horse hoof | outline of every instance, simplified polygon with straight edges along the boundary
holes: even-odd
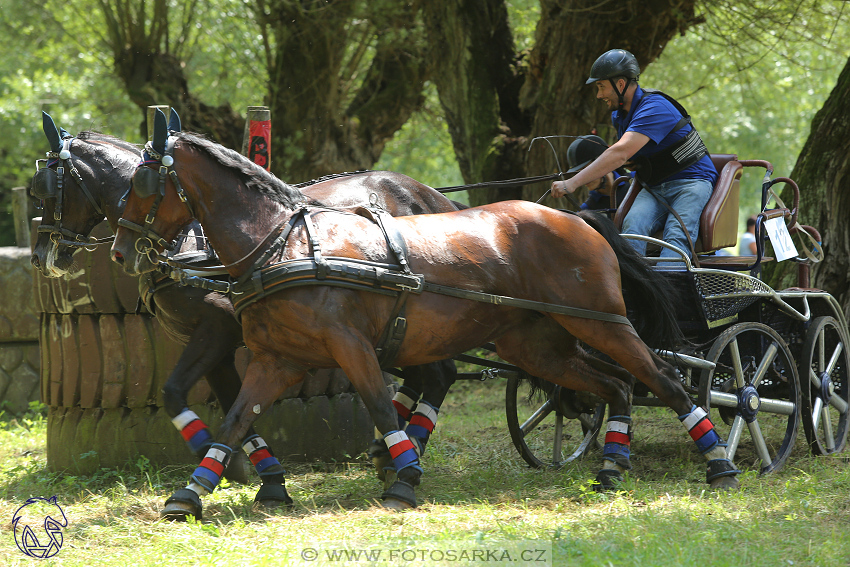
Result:
[[[280,508],[290,508],[294,505],[293,501],[286,490],[285,486],[281,484],[263,484],[255,497],[255,502],[263,507],[271,509]]]
[[[740,489],[740,483],[735,476],[724,476],[715,479],[710,482],[710,487],[712,490],[725,491],[734,491]]]
[[[200,499],[196,493],[189,489],[184,488],[177,491],[166,501],[165,506],[161,513],[161,518],[171,521],[186,521],[190,515],[198,521],[202,521],[202,505]]]
[[[623,482],[623,477],[619,471],[612,469],[602,469],[597,475],[593,488],[597,492],[603,492],[616,490],[619,484]]]
[[[402,511],[407,510],[415,508],[407,502],[391,498],[386,498],[380,503],[383,508],[390,510],[397,511]]]
[[[224,469],[223,476],[230,481],[242,484],[249,484],[249,475],[251,467],[250,462],[245,454],[240,451],[233,454],[226,468]]]

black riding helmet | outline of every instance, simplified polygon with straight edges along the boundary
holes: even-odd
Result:
[[[577,137],[570,145],[567,152],[567,158],[570,168],[566,173],[574,173],[584,168],[601,155],[609,147],[601,137],[594,135],[586,135]]]
[[[633,81],[637,82],[640,74],[640,67],[634,55],[627,51],[620,49],[612,49],[601,55],[594,63],[591,69],[590,78],[587,79],[586,84],[590,84],[607,79],[611,84],[614,90],[618,95],[618,107],[622,108],[624,104],[624,95],[629,82]],[[621,77],[625,77],[627,81],[626,87],[621,93],[616,86],[615,79]]]

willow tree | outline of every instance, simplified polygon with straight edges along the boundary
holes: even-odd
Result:
[[[817,228],[822,237],[825,260],[812,268],[811,285],[829,292],[838,299],[846,314],[850,316],[850,210],[850,141],[847,135],[850,130],[850,111],[846,102],[850,97],[850,60],[848,60],[829,98],[813,120],[810,134],[790,176],[800,187],[799,223]],[[765,277],[775,288],[783,288],[795,284],[796,266],[790,262],[766,264],[764,272]],[[792,202],[791,189],[787,187],[780,194],[780,198],[790,207]]]
[[[268,100],[272,116],[272,169],[287,180],[298,181],[336,172],[370,168],[379,158],[385,144],[422,104],[424,83],[430,70],[424,56],[426,46],[417,6],[393,0],[256,0],[256,15],[264,36],[265,59],[269,77]]]

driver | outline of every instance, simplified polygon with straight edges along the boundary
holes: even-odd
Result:
[[[717,178],[717,173],[706,148],[690,121],[690,116],[680,104],[664,93],[642,88],[638,85],[640,68],[634,55],[622,49],[613,49],[601,55],[592,66],[591,76],[585,83],[597,85],[597,99],[605,101],[620,139],[569,180],[553,182],[552,195],[558,198],[625,165],[634,170],[642,187],[623,223],[623,233],[650,236],[663,228],[663,240],[687,252],[697,237],[701,213],[711,194]],[[629,241],[642,256],[646,251],[646,242],[638,240]],[[671,250],[662,247],[661,258],[680,258]],[[689,233],[684,233],[677,218],[671,211],[677,213]]]

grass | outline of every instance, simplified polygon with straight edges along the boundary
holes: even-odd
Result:
[[[503,381],[458,383],[441,410],[440,421],[424,458],[425,475],[418,493],[420,508],[398,514],[376,507],[372,500],[382,489],[366,459],[347,464],[290,464],[287,486],[297,505],[291,511],[263,511],[252,508],[256,486],[226,485],[205,499],[204,522],[175,524],[160,521],[157,514],[164,500],[187,480],[190,468],[154,469],[143,457],[120,470],[104,470],[88,478],[54,473],[45,470],[45,420],[38,411],[22,419],[2,423],[0,433],[0,565],[33,565],[16,547],[10,524],[14,512],[30,497],[56,495],[69,520],[61,552],[39,564],[71,566],[126,565],[431,565],[434,561],[303,561],[302,550],[360,549],[474,548],[508,542],[520,549],[551,546],[553,560],[538,565],[649,566],[850,565],[850,474],[847,457],[815,458],[806,455],[801,439],[786,468],[763,479],[750,470],[742,475],[742,490],[725,495],[706,491],[703,461],[670,411],[654,408],[636,408],[632,471],[618,493],[596,494],[589,486],[599,464],[596,457],[559,470],[533,470],[524,465],[510,441],[505,421]]]

